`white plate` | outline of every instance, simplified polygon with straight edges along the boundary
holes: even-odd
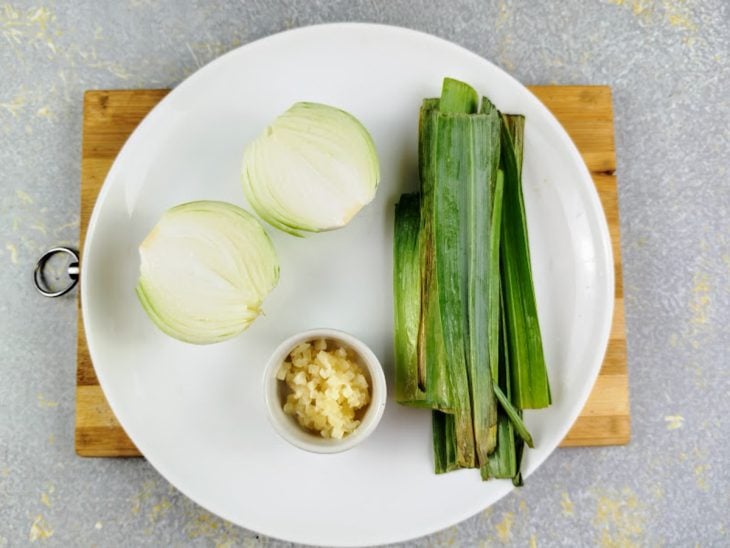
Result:
[[[277,436],[267,420],[261,376],[268,357],[279,342],[296,331],[323,326],[349,331],[371,345],[392,380],[392,226],[394,201],[417,185],[417,115],[422,98],[438,95],[444,75],[465,80],[492,99],[501,110],[526,114],[524,185],[536,289],[554,403],[547,411],[526,414],[537,448],[526,452],[523,468],[528,477],[556,447],[578,415],[597,375],[607,342],[613,305],[613,267],[607,224],[588,171],[569,137],[542,104],[512,77],[480,57],[442,39],[400,28],[361,24],[339,24],[303,28],[269,37],[228,53],[191,76],[164,99],[130,137],[105,181],[89,225],[82,269],[83,316],[91,355],[106,397],[127,433],[153,466],[176,487],[199,504],[233,522],[266,535],[303,543],[334,545],[376,544],[410,539],[452,525],[487,507],[513,489],[510,481],[481,482],[475,470],[436,476],[432,472],[430,413],[389,403],[379,428],[363,445],[341,455],[314,455],[298,450]],[[244,335],[220,345],[195,347],[171,339],[152,326],[133,293],[138,271],[137,246],[166,208],[192,199],[219,199],[246,206],[238,178],[243,147],[271,120],[299,99],[329,103],[355,114],[372,133],[382,163],[382,182],[375,200],[344,229],[299,239],[269,229],[281,261],[281,282],[265,303],[265,314]]]

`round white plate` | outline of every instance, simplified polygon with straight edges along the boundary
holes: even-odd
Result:
[[[463,520],[498,500],[512,489],[510,481],[481,482],[477,471],[468,470],[437,476],[432,471],[430,412],[399,406],[390,399],[378,430],[361,446],[340,455],[315,455],[301,451],[278,437],[267,419],[261,378],[268,357],[280,341],[299,330],[324,326],[348,331],[365,341],[380,358],[392,382],[392,228],[394,203],[402,193],[417,188],[417,119],[422,98],[438,96],[444,75],[467,81],[502,110],[526,114],[524,186],[537,297],[554,403],[548,410],[525,414],[537,448],[525,453],[524,476],[529,476],[557,446],[579,413],[597,376],[608,338],[613,306],[613,267],[607,224],[589,174],[569,137],[542,104],[512,77],[482,58],[444,40],[410,30],[368,24],[337,24],[296,29],[246,45],[210,63],[173,90],[137,128],[116,160],[97,201],[87,234],[82,271],[83,318],[93,363],[107,399],[127,433],[153,466],[182,492],[207,509],[239,525],[273,537],[310,544],[353,545],[393,542],[425,535]],[[137,246],[167,208],[194,199],[219,199],[247,207],[238,179],[243,146],[292,103],[302,100],[329,103],[351,112],[371,131],[381,160],[382,181],[375,199],[344,229],[300,239],[269,229],[281,261],[281,281],[265,303],[265,314],[237,339],[213,346],[191,346],[169,338],[150,323],[133,293],[138,271]]]

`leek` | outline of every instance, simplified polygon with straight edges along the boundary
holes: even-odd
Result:
[[[468,345],[467,305],[468,293],[467,259],[468,247],[467,235],[463,227],[467,226],[468,177],[474,177],[474,165],[471,115],[476,111],[477,96],[472,88],[454,80],[445,79],[439,109],[431,154],[436,158],[434,184],[433,235],[438,303],[442,326],[444,350],[453,392],[456,451],[456,460],[459,466],[472,467],[477,463],[467,355]]]
[[[480,467],[483,480],[491,477],[508,479],[515,476],[517,469],[517,465],[514,428],[512,423],[506,415],[504,409],[500,407],[498,419],[497,446],[495,451],[490,455],[488,465]],[[499,327],[498,350],[498,382],[494,384],[496,389],[500,385],[504,387],[509,398],[511,392],[509,375],[510,371],[508,349],[504,319],[504,314],[500,314],[501,320]],[[503,287],[500,298],[499,311],[503,312]]]
[[[474,171],[468,181],[468,219],[467,228],[468,250],[468,298],[467,321],[469,328],[469,349],[468,358],[470,377],[475,439],[480,464],[485,464],[496,443],[497,429],[497,409],[492,387],[496,372],[499,311],[499,220],[501,216],[501,193],[497,196],[496,189],[501,183],[498,178],[500,121],[497,110],[486,99],[482,104],[482,113],[478,116],[472,116],[472,153],[474,157]]]
[[[419,120],[419,157],[420,197],[405,194],[396,207],[394,266],[396,321],[396,398],[407,405],[432,408],[434,469],[439,474],[465,467],[478,467],[483,478],[508,478],[521,485],[520,463],[525,442],[532,448],[533,441],[522,419],[522,408],[549,405],[550,397],[532,281],[521,178],[524,117],[500,114],[492,103],[463,82],[445,78],[440,99],[424,99]]]
[[[532,438],[521,417],[518,410],[514,408],[507,396],[501,390],[498,385],[494,385],[494,390],[496,397],[513,426],[515,431],[529,447],[533,448],[534,444]]]
[[[511,364],[512,400],[518,409],[546,408],[552,402],[544,357],[531,269],[525,208],[521,185],[521,176],[523,148],[524,116],[502,114],[501,168],[504,172],[504,187],[501,254],[502,262],[502,282],[505,287],[505,309],[507,332]]]
[[[492,205],[490,234],[489,291],[489,300],[490,314],[488,339],[489,343],[489,351],[493,382],[498,382],[498,358],[500,341],[501,303],[500,292],[501,288],[500,277],[500,251],[504,174],[499,168],[501,120],[491,126],[491,135],[492,153],[496,158],[491,167],[490,180],[493,184],[490,189],[493,200]],[[493,104],[485,97],[482,101],[481,110],[482,114],[500,115]]]
[[[473,426],[471,411],[466,355],[467,328],[464,315],[466,291],[463,260],[466,255],[465,241],[458,227],[465,225],[464,197],[465,187],[448,180],[451,165],[460,165],[456,170],[462,170],[465,157],[461,157],[467,144],[463,138],[465,118],[439,118],[438,150],[442,152],[443,161],[439,165],[434,199],[435,221],[437,227],[434,231],[438,300],[443,332],[445,354],[454,393],[454,411],[456,423],[457,451],[457,460],[461,466],[473,466],[475,461]]]
[[[426,398],[428,406],[445,411],[453,411],[454,407],[452,391],[444,351],[442,329],[437,297],[437,281],[435,271],[435,254],[433,240],[433,204],[436,155],[431,152],[434,150],[439,99],[425,99],[421,109],[419,123],[419,172],[421,184],[421,214],[420,235],[421,311],[418,340],[418,371],[420,386],[426,390]]]
[[[456,447],[455,424],[454,415],[435,410],[432,413],[432,420],[434,459],[434,464],[435,472],[439,474],[455,470],[460,467],[457,462],[456,453]]]
[[[479,105],[479,97],[476,91],[472,87],[465,83],[455,79],[449,78],[444,78],[442,86],[442,92],[438,107],[439,111],[443,113],[460,113],[471,114],[477,112]]]
[[[419,262],[420,199],[418,194],[403,194],[395,207],[393,262],[394,296],[395,395],[396,401],[403,403],[422,401],[425,396],[418,383],[417,349],[421,296]]]

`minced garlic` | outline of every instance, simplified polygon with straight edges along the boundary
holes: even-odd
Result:
[[[323,339],[318,339],[314,341],[302,343],[294,348],[277,372],[277,379],[286,383],[290,391],[283,407],[284,412],[295,417],[302,427],[319,432],[322,437],[341,439],[355,430],[361,422],[356,417],[356,412],[366,406],[370,400],[369,385],[362,368],[353,358],[351,352],[334,342]]]

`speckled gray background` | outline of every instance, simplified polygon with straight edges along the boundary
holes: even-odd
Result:
[[[699,2],[646,0],[521,2],[287,2],[245,1],[232,3],[131,1],[40,3],[11,1],[0,7],[0,365],[0,547],[33,543],[58,546],[185,545],[284,545],[223,522],[197,507],[164,481],[143,459],[78,459],[73,449],[76,312],[74,297],[51,301],[37,295],[29,282],[35,258],[54,243],[78,243],[81,108],[84,89],[174,86],[202,65],[234,47],[281,30],[313,23],[350,20],[382,22],[420,29],[454,41],[497,63],[526,84],[609,84],[613,88],[634,440],[626,448],[558,449],[527,485],[477,516],[412,545],[698,545],[728,546],[730,519],[730,373],[730,178],[730,9],[726,0]]]

